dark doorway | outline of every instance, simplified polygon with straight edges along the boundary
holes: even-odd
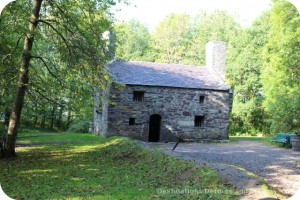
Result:
[[[161,120],[161,116],[156,114],[155,114],[150,116],[149,129],[149,142],[158,142],[160,138],[160,130]]]

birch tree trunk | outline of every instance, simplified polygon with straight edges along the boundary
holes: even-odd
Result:
[[[35,32],[38,24],[39,14],[40,16],[40,11],[43,0],[34,0],[33,3],[32,13],[29,20],[28,32],[26,35],[24,43],[22,56],[21,63],[19,71],[19,75],[16,95],[13,104],[11,115],[9,121],[9,125],[6,139],[4,147],[4,157],[15,157],[16,155],[15,150],[15,146],[17,134],[21,116],[21,112],[23,107],[25,94],[29,81],[29,69],[31,57],[31,53],[33,45]]]

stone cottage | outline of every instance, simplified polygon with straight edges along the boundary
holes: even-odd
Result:
[[[218,42],[214,41],[207,44],[206,49],[206,66],[202,67],[196,66],[189,66],[177,64],[166,64],[146,62],[125,62],[115,61],[110,65],[109,70],[118,86],[111,84],[110,89],[102,94],[96,94],[96,103],[94,117],[94,132],[104,137],[118,135],[151,142],[164,141],[164,142],[175,141],[177,136],[186,141],[228,140],[229,114],[231,109],[232,95],[230,89],[224,82],[225,76],[225,57],[226,47],[224,42]]]

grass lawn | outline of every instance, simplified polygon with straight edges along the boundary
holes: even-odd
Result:
[[[256,141],[264,143],[266,145],[270,146],[279,147],[290,148],[290,146],[289,145],[285,146],[284,145],[280,143],[272,142],[270,141],[275,137],[267,137],[251,136],[230,136],[230,141],[234,143],[235,143],[239,140],[245,140]]]
[[[190,163],[163,154],[157,151],[151,151],[140,147],[133,141],[127,139],[116,137],[105,139],[89,134],[76,134],[72,133],[54,134],[32,132],[21,133],[18,142],[20,144],[38,143],[42,146],[27,147],[21,147],[17,148],[18,157],[14,159],[10,159],[0,160],[0,182],[1,186],[7,195],[15,199],[36,199],[40,200],[47,199],[157,199],[220,199],[224,200],[229,199],[238,199],[239,195],[233,188],[225,184],[220,180],[215,171],[208,168],[197,168]],[[72,142],[71,144],[49,145],[42,145],[42,142]]]
[[[272,138],[270,137],[266,137],[250,136],[230,136],[230,140],[236,141],[239,140],[246,140],[257,141],[265,143],[265,142],[269,142]]]

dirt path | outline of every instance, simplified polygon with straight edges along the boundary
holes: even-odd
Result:
[[[265,186],[264,188],[265,183],[271,186],[284,195],[279,198],[281,199],[285,199],[295,194],[300,185],[300,152],[296,152],[291,150],[266,146],[259,142],[251,141],[240,141],[236,144],[223,144],[183,143],[179,144],[173,153],[171,150],[175,143],[160,144],[146,143],[143,146],[159,146],[163,148],[157,148],[168,154],[173,155],[188,160],[193,161],[202,166],[207,166],[216,169],[222,178],[230,183],[243,193],[245,193],[243,199],[260,199],[264,198],[268,199],[272,199]]]

